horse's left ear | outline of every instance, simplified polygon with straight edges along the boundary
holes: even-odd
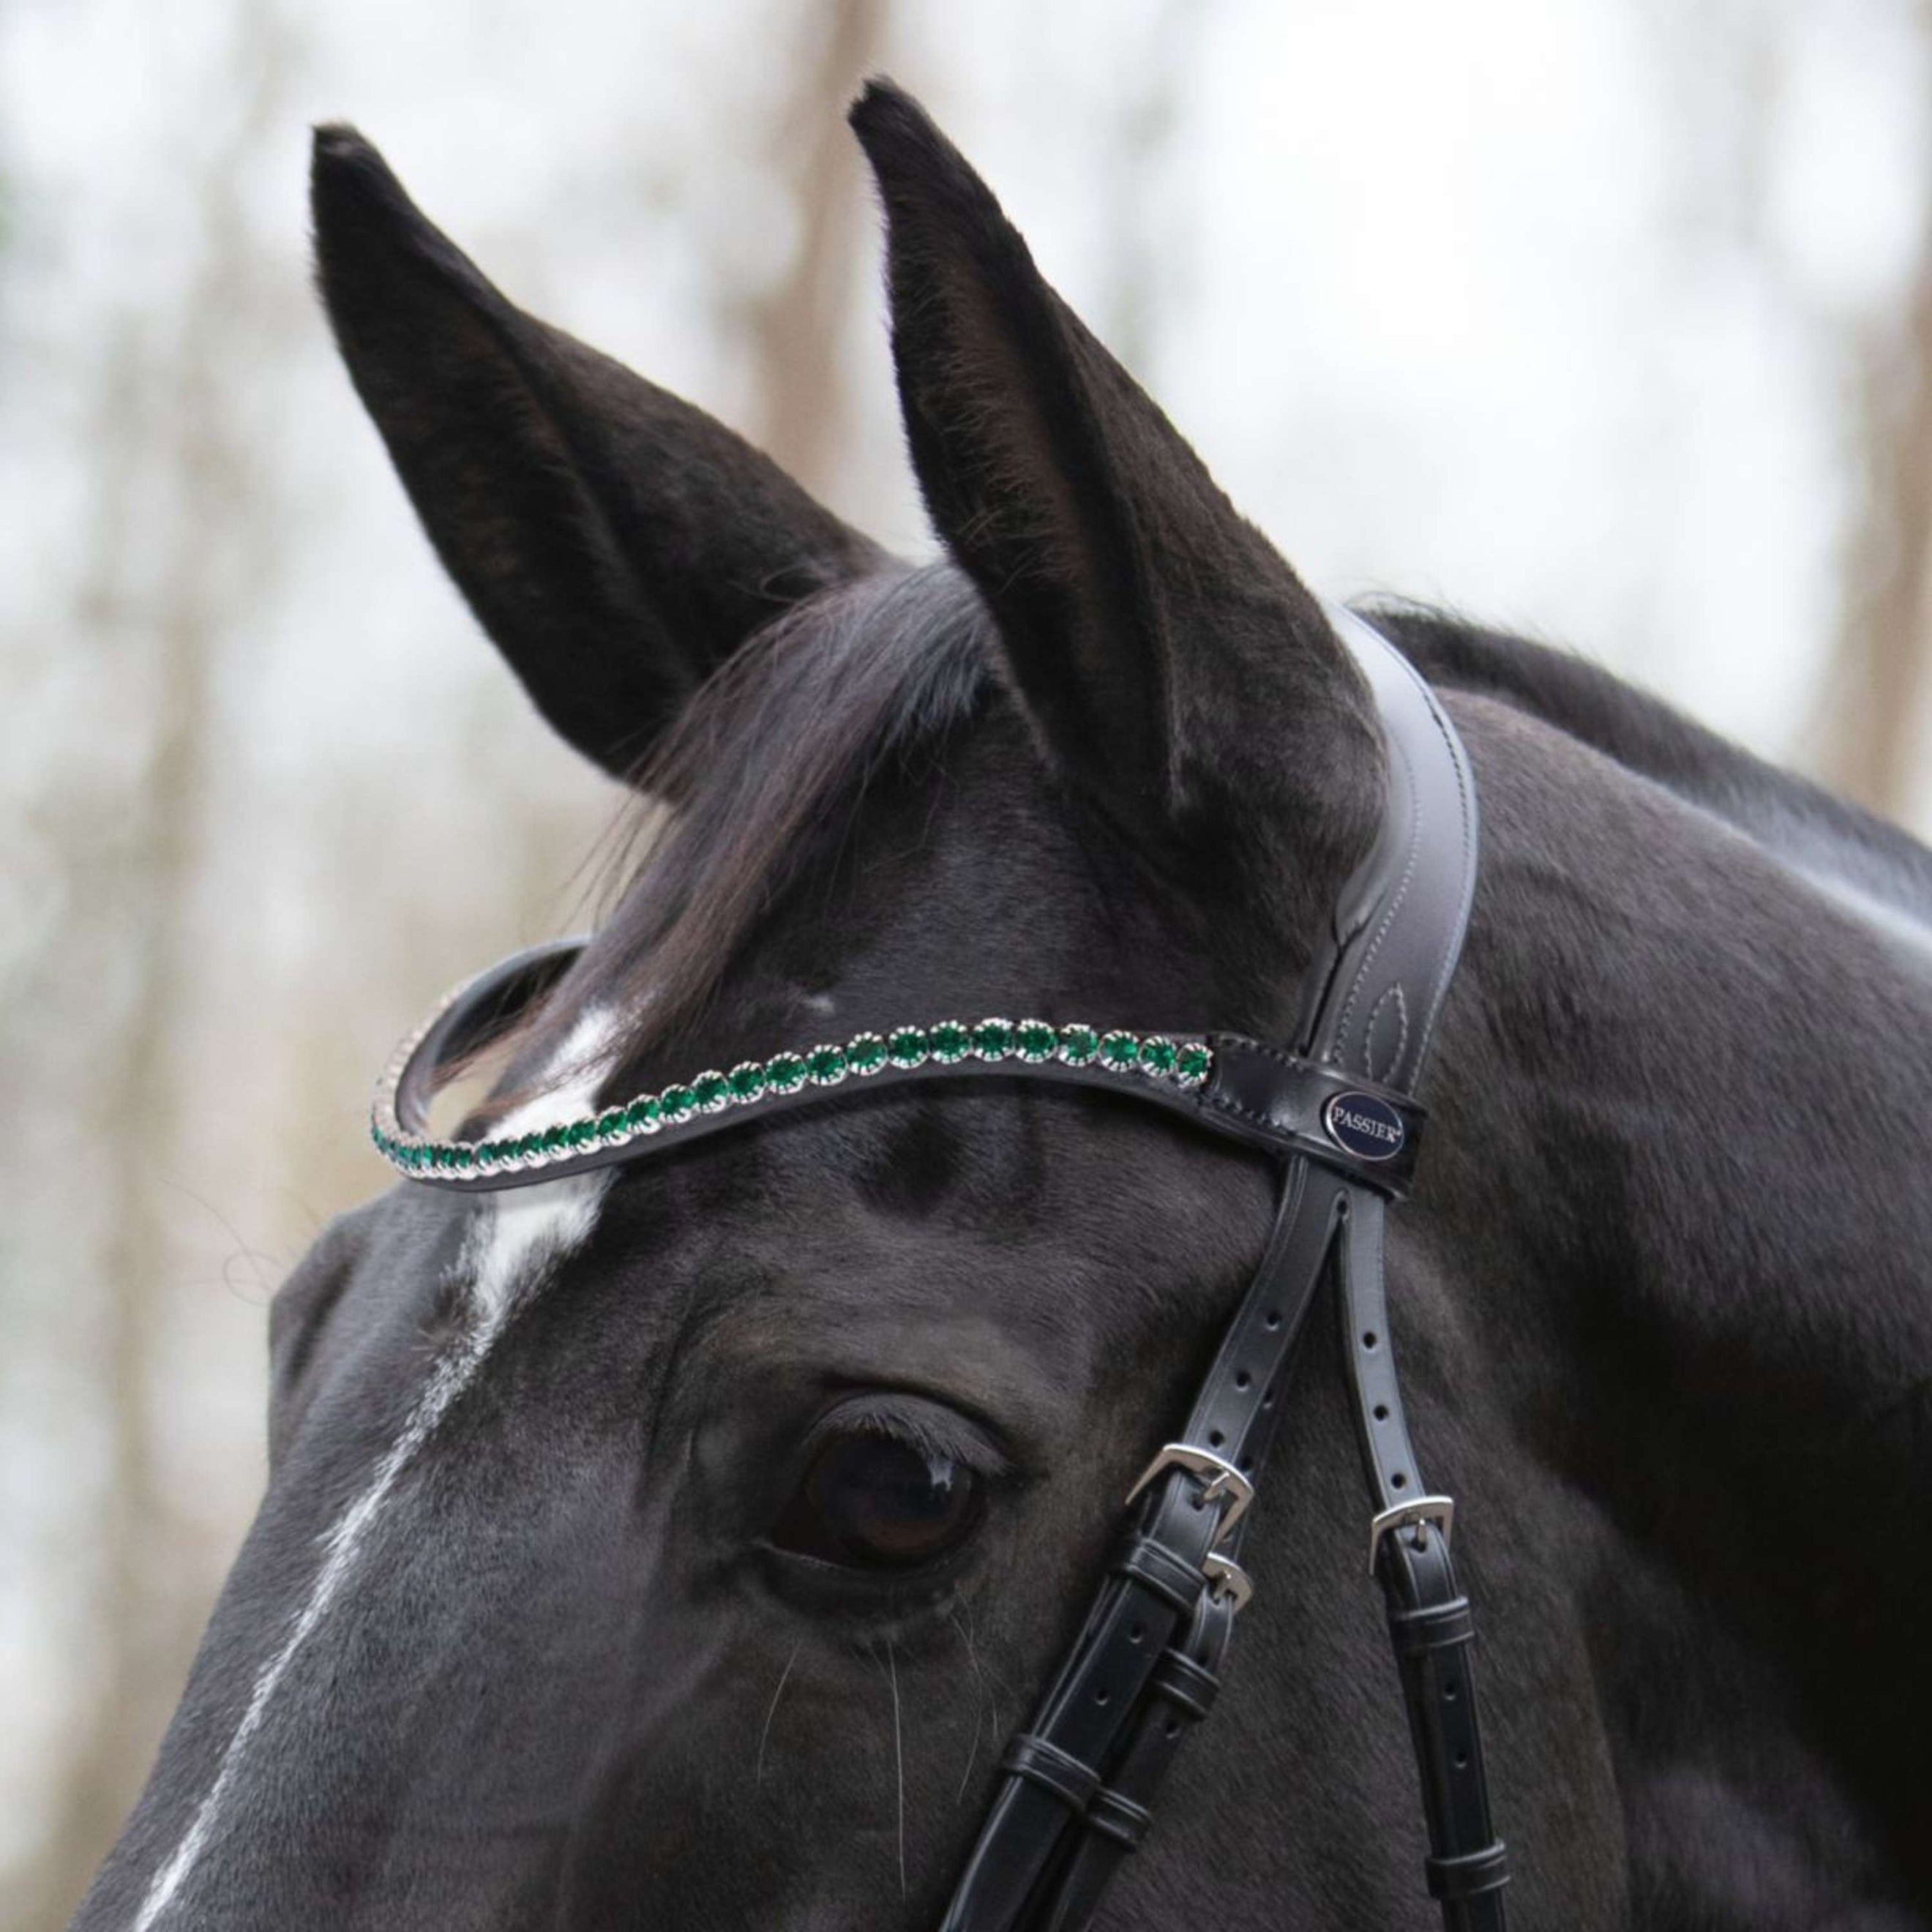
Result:
[[[878,177],[886,214],[894,357],[910,454],[936,528],[993,610],[1014,682],[1052,758],[1112,823],[1170,873],[1215,895],[1292,892],[1297,877],[1325,897],[1368,842],[1379,796],[1382,754],[1366,686],[1314,599],[1264,536],[1238,514],[1168,419],[1050,289],[989,191],[909,96],[874,82],[852,110],[851,122]]]

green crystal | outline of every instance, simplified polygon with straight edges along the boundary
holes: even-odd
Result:
[[[914,1067],[922,1063],[930,1050],[930,1042],[926,1030],[915,1027],[904,1027],[893,1030],[888,1040],[889,1055],[893,1066],[904,1069]]]
[[[796,1090],[807,1078],[805,1061],[796,1054],[788,1052],[776,1055],[765,1064],[764,1074],[768,1088],[779,1094],[788,1094]]]
[[[1174,1072],[1177,1063],[1178,1049],[1173,1042],[1161,1035],[1148,1036],[1142,1043],[1140,1060],[1142,1068],[1149,1072],[1164,1076]]]
[[[749,1101],[758,1098],[765,1090],[766,1077],[764,1068],[757,1063],[748,1061],[735,1066],[728,1076],[728,1085],[732,1096],[740,1101]]]
[[[622,1107],[614,1107],[607,1110],[598,1117],[596,1125],[598,1138],[606,1142],[614,1142],[626,1130],[626,1109]]]
[[[862,1076],[875,1072],[886,1064],[888,1056],[887,1042],[875,1033],[864,1033],[856,1036],[844,1049],[847,1062],[852,1072]]]
[[[1012,1048],[1015,1030],[1012,1023],[1000,1018],[986,1018],[973,1028],[970,1036],[971,1048],[978,1058],[991,1060],[1005,1057]]]
[[[717,1111],[728,1102],[732,1090],[726,1075],[712,1070],[700,1074],[692,1084],[692,1090],[697,1107],[706,1112]]]
[[[562,1124],[557,1124],[545,1130],[542,1136],[541,1145],[544,1152],[553,1154],[565,1151],[568,1144],[568,1131]]]
[[[458,1172],[468,1171],[473,1166],[476,1156],[474,1150],[470,1145],[458,1144],[451,1150],[451,1166]]]
[[[645,1096],[628,1104],[624,1110],[624,1124],[632,1132],[647,1131],[662,1122],[662,1104],[656,1096]]]
[[[527,1160],[543,1152],[543,1140],[541,1136],[532,1133],[521,1137],[515,1144],[515,1152],[519,1158]]]
[[[832,1084],[844,1077],[848,1067],[845,1052],[839,1046],[828,1045],[815,1047],[806,1058],[806,1070],[814,1084]]]
[[[1212,1058],[1210,1051],[1204,1044],[1190,1043],[1181,1046],[1178,1051],[1175,1070],[1178,1078],[1191,1084],[1204,1078],[1210,1070]]]
[[[593,1120],[582,1119],[569,1124],[566,1130],[566,1141],[572,1148],[580,1148],[589,1144],[596,1136],[597,1130],[596,1124]]]
[[[696,1108],[695,1095],[688,1086],[675,1085],[664,1089],[660,1097],[663,1118],[668,1123],[675,1124],[688,1118]]]
[[[945,1022],[934,1026],[930,1031],[929,1045],[932,1057],[943,1064],[953,1064],[962,1059],[969,1050],[972,1040],[968,1030],[962,1022]]]
[[[1050,1059],[1058,1043],[1055,1030],[1048,1024],[1039,1021],[1027,1021],[1021,1022],[1015,1034],[1015,1045],[1021,1059],[1034,1064]]]
[[[1115,1071],[1128,1070],[1136,1066],[1140,1057],[1140,1044],[1135,1035],[1123,1031],[1112,1031],[1106,1035],[1101,1041],[1099,1051],[1101,1064]]]
[[[1100,1036],[1093,1028],[1078,1024],[1063,1027],[1059,1032],[1058,1055],[1067,1064],[1078,1066],[1089,1064],[1095,1057],[1100,1048]]]

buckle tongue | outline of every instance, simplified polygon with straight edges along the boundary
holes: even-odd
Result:
[[[1252,1482],[1229,1462],[1212,1452],[1186,1443],[1168,1443],[1156,1454],[1128,1492],[1124,1503],[1130,1504],[1170,1468],[1179,1468],[1204,1480],[1201,1499],[1203,1504],[1219,1502],[1224,1503],[1216,1542],[1225,1538],[1247,1510],[1256,1493]]]
[[[1210,1554],[1203,1561],[1202,1569],[1209,1580],[1209,1595],[1216,1602],[1229,1600],[1234,1613],[1238,1616],[1252,1599],[1255,1586],[1245,1570],[1231,1558],[1217,1552]]]
[[[1413,1524],[1432,1522],[1436,1526],[1445,1545],[1449,1544],[1455,1508],[1454,1499],[1448,1496],[1431,1495],[1408,1501],[1376,1514],[1372,1520],[1370,1532],[1369,1570],[1373,1576],[1382,1538],[1392,1531]]]

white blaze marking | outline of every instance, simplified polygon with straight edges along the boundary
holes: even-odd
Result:
[[[589,1238],[611,1174],[608,1169],[483,1196],[464,1243],[457,1268],[469,1282],[472,1319],[458,1342],[438,1360],[404,1426],[365,1488],[321,1540],[322,1562],[307,1598],[279,1649],[258,1672],[249,1702],[182,1840],[152,1880],[130,1932],[150,1932],[177,1898],[206,1846],[247,1749],[292,1662],[322,1621],[352,1571],[367,1533],[388,1499],[401,1474],[475,1376],[520,1300],[556,1264]],[[604,1070],[598,1056],[613,1034],[613,1015],[595,1010],[580,1018],[550,1066],[562,1082],[505,1118],[497,1130],[506,1137],[536,1131],[589,1111]]]

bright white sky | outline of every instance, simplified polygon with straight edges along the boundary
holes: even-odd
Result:
[[[890,61],[985,170],[1065,292],[1106,330],[1124,233],[1147,259],[1157,292],[1138,344],[1142,370],[1232,491],[1323,589],[1410,592],[1576,644],[1775,755],[1801,742],[1837,603],[1850,332],[1893,301],[1922,217],[1922,77],[1903,0],[1781,5],[1344,4],[981,2],[970,9],[906,5]],[[702,10],[567,0],[542,10],[336,0],[293,33],[297,68],[243,187],[251,220],[301,299],[304,122],[327,115],[358,119],[428,206],[516,293],[728,416],[743,404],[742,364],[719,320],[721,285],[761,279],[791,233],[762,153],[769,108],[810,11],[744,2]],[[218,40],[227,4],[16,4],[1,82],[28,261],[15,275],[10,341],[63,340],[183,272],[176,170],[223,133]],[[288,652],[312,634],[436,632],[468,646],[313,324],[291,343],[274,434],[314,515],[289,531]],[[46,520],[15,538],[43,558],[84,515],[61,473],[69,430],[0,390],[11,450],[0,478]],[[924,540],[900,470],[880,333],[873,333],[847,502],[902,544]],[[350,706],[343,729],[414,728],[409,694],[356,686],[334,648],[310,659]],[[1124,170],[1118,134],[1154,70],[1171,76],[1176,117],[1162,143]],[[298,763],[317,746],[315,680],[293,661],[266,726]],[[14,570],[5,597],[28,608],[46,571]]]
[[[1150,262],[1157,286],[1139,366],[1234,494],[1324,590],[1409,592],[1575,644],[1775,756],[1801,744],[1837,604],[1851,332],[1893,302],[1922,218],[1923,76],[1904,0],[1840,0],[1832,7],[1507,0],[1474,10],[1418,0],[1387,4],[982,0],[970,9],[904,5],[891,62],[984,169],[1065,292],[1106,330],[1124,232]],[[517,294],[728,416],[744,404],[742,363],[719,318],[721,284],[762,279],[791,234],[762,152],[770,106],[811,11],[747,1],[704,9],[562,0],[543,9],[334,0],[291,36],[299,64],[244,185],[251,220],[301,299],[305,122],[346,115],[380,141],[418,196]],[[184,272],[175,170],[222,134],[218,0],[167,8],[15,0],[0,82],[27,245],[7,340],[62,341]],[[338,653],[346,629],[379,651],[405,633],[470,646],[312,323],[295,336],[266,434],[280,436],[306,516],[290,531],[285,674],[264,723],[278,757],[314,755],[322,669],[344,730],[415,729],[410,692],[356,684]],[[61,471],[68,430],[16,390],[0,398],[11,434],[0,478],[31,512],[14,541],[43,559],[83,515]],[[902,544],[924,541],[899,466],[880,334],[873,332],[846,502]],[[1171,76],[1177,116],[1162,145],[1124,170],[1117,138],[1153,69]],[[4,597],[28,611],[46,571],[14,569]],[[301,668],[304,633],[338,640]]]

